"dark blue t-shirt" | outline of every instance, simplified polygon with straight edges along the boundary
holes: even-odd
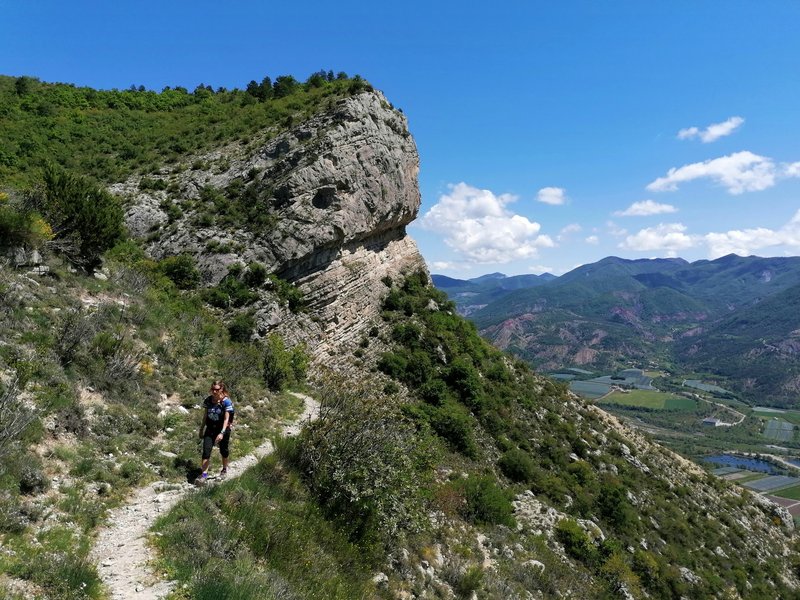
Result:
[[[226,396],[219,404],[215,403],[212,397],[208,396],[204,401],[204,408],[206,412],[205,420],[206,428],[206,435],[210,432],[221,432],[224,421],[224,413],[229,412],[229,417],[228,426],[232,424],[235,412],[232,401]]]

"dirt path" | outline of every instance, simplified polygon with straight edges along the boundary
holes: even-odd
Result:
[[[100,531],[91,553],[92,558],[104,583],[110,591],[112,600],[155,600],[163,598],[172,590],[176,582],[160,580],[158,574],[152,572],[150,565],[154,553],[147,544],[147,533],[160,515],[167,512],[182,498],[196,488],[188,483],[168,483],[161,480],[139,490],[126,503],[111,512],[108,519],[108,526]],[[273,444],[268,440],[251,454],[230,462],[229,469],[229,478],[237,477],[260,459],[273,451]],[[283,435],[296,435],[304,422],[315,419],[320,405],[307,395],[293,394],[304,401],[304,410],[298,419],[283,429]]]

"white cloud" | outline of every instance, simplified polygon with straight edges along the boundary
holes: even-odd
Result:
[[[659,250],[673,252],[693,247],[696,239],[685,233],[686,227],[680,223],[671,223],[669,224],[660,224],[654,227],[646,228],[626,238],[618,247],[636,251],[646,251]]]
[[[459,264],[447,261],[434,261],[429,264],[430,269],[438,271],[444,270],[448,270],[459,269]]]
[[[764,248],[779,246],[788,246],[800,250],[800,210],[798,210],[789,222],[779,229],[775,230],[761,227],[741,230],[732,230],[721,233],[709,233],[704,236],[704,241],[708,245],[710,258],[715,258],[732,253],[746,256]]]
[[[643,201],[635,202],[625,210],[621,211],[617,211],[613,214],[616,216],[646,216],[677,212],[677,209],[673,205],[659,203],[649,199]]]
[[[787,177],[800,177],[800,162],[795,162],[793,163],[785,163],[783,166],[783,175]]]
[[[535,274],[540,275],[545,273],[549,273],[554,274],[554,268],[550,266],[540,265],[534,265],[529,267],[528,267],[531,272]]]
[[[551,205],[562,205],[566,203],[567,199],[565,189],[556,187],[544,187],[537,192],[537,201]]]
[[[571,223],[562,228],[556,238],[557,242],[562,242],[570,238],[571,234],[580,232],[582,229],[581,225],[575,223]]]
[[[697,163],[688,164],[678,168],[671,168],[665,177],[658,178],[646,186],[649,191],[676,191],[679,184],[702,178],[709,178],[726,188],[729,193],[736,195],[748,191],[758,191],[766,189],[775,185],[776,177],[776,164],[769,158],[760,156],[748,151],[743,151],[726,156]]]
[[[576,233],[581,231],[582,229],[581,225],[576,223],[571,223],[562,228],[559,235],[567,235],[571,233]]]
[[[705,143],[709,143],[721,138],[729,135],[742,125],[745,121],[742,117],[734,116],[721,123],[712,124],[702,130],[697,127],[693,127],[682,129],[677,134],[678,139],[691,139],[698,138]]]
[[[554,247],[555,243],[549,236],[540,234],[541,225],[511,211],[507,207],[519,198],[509,194],[496,195],[489,190],[481,190],[462,182],[449,187],[449,193],[441,195],[438,202],[419,221],[423,228],[440,233],[444,236],[445,243],[473,263],[504,263],[519,259],[536,257],[540,247]]]
[[[606,222],[606,227],[609,233],[614,237],[621,237],[627,235],[627,229],[619,227],[614,221],[610,220]]]
[[[591,235],[584,239],[587,244],[595,245],[599,244],[599,237],[595,235]]]

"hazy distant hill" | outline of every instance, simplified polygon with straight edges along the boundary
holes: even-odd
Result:
[[[769,258],[729,256],[690,263],[680,258],[628,260],[612,256],[562,275],[523,289],[468,294],[476,288],[440,286],[497,346],[514,352],[544,371],[568,365],[589,365],[600,369],[654,362],[667,366],[674,361],[684,370],[705,371],[728,377],[737,391],[760,402],[791,403],[798,399],[800,364],[800,311],[800,257]]]
[[[436,287],[446,292],[455,303],[459,314],[468,315],[516,290],[532,288],[556,279],[554,275],[547,273],[540,275],[529,274],[514,276],[507,276],[501,273],[494,273],[467,280],[456,279],[441,275],[432,275],[433,282]]]

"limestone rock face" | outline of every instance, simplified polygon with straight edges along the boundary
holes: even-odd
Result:
[[[338,343],[355,340],[378,314],[381,300],[388,290],[381,280],[426,267],[413,241],[405,235],[405,226],[417,216],[420,200],[417,178],[419,167],[418,153],[405,119],[379,92],[367,92],[330,102],[326,110],[276,135],[269,130],[245,147],[236,143],[193,160],[191,169],[163,171],[151,177],[164,183],[144,186],[138,177],[111,187],[111,191],[129,198],[126,221],[133,234],[146,240],[149,252],[157,259],[186,252],[194,257],[208,285],[221,281],[232,264],[258,262],[277,275],[299,286],[306,301],[307,313],[294,315],[265,294],[255,313],[260,334],[276,330],[291,340],[308,342],[318,359],[335,354]],[[210,191],[230,202],[249,203],[263,227],[244,222],[231,224],[210,211],[204,199]],[[167,208],[171,203],[181,210],[171,223]]]

